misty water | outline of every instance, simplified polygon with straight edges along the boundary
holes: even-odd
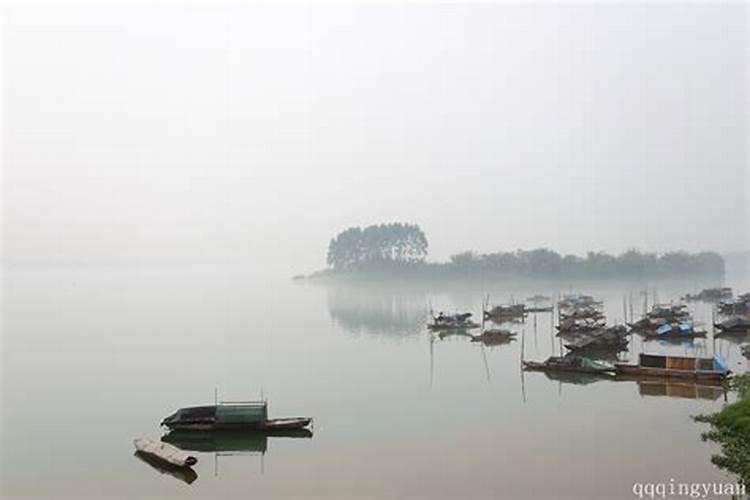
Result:
[[[718,410],[725,402],[720,391],[708,398],[668,397],[666,389],[637,383],[574,377],[562,380],[520,371],[521,347],[525,359],[541,360],[561,349],[550,314],[530,315],[524,324],[514,325],[518,341],[489,348],[459,336],[440,338],[425,329],[429,309],[481,313],[481,300],[488,292],[493,302],[522,301],[538,292],[555,297],[572,289],[603,299],[610,324],[624,320],[623,298],[631,302],[636,318],[643,310],[643,289],[663,303],[716,283],[686,280],[679,283],[610,283],[606,284],[528,283],[416,286],[293,283],[285,277],[271,279],[243,268],[57,268],[5,270],[2,351],[2,497],[193,498],[252,497],[271,498],[632,498],[634,482],[707,482],[732,480],[709,462],[717,447],[699,439],[706,426],[693,422],[690,415]],[[213,403],[215,386],[222,400],[268,398],[270,416],[314,416],[313,438],[270,438],[254,453],[198,453],[197,478],[190,485],[158,471],[134,456],[133,438],[162,436],[159,421],[178,407]],[[710,336],[691,343],[664,343],[633,337],[625,359],[642,351],[708,356],[720,352],[734,371],[746,369],[737,340],[712,339],[710,304],[690,304],[697,320],[705,322]],[[746,292],[748,283],[728,275],[725,284]]]

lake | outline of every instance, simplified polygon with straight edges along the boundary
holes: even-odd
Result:
[[[480,318],[483,296],[498,304],[542,293],[555,297],[572,289],[603,299],[610,324],[642,312],[644,295],[665,303],[715,283],[609,283],[605,284],[529,283],[441,287],[295,284],[285,277],[271,279],[242,268],[53,268],[6,268],[3,279],[1,486],[3,498],[225,498],[490,499],[633,498],[634,482],[733,482],[709,462],[718,447],[699,438],[706,425],[692,422],[691,415],[719,410],[725,395],[674,391],[663,386],[575,377],[558,380],[541,373],[521,373],[520,358],[542,360],[561,349],[550,314],[533,315],[516,328],[518,341],[490,348],[456,335],[441,339],[425,330],[429,310],[470,311]],[[215,387],[223,400],[268,398],[270,416],[314,416],[313,438],[271,437],[256,448],[239,453],[198,453],[197,478],[190,485],[134,457],[133,438],[162,436],[161,419],[179,407],[213,403]],[[715,339],[710,335],[693,343],[665,343],[633,337],[623,360],[645,351],[707,356],[721,352],[734,372],[747,368],[736,341]],[[697,302],[689,308],[711,330],[711,305]],[[739,292],[748,291],[748,280],[727,275],[726,284]]]

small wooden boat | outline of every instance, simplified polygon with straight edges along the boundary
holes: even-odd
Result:
[[[670,378],[722,382],[730,373],[723,359],[716,354],[711,358],[704,358],[669,356],[645,354],[641,353],[639,357],[639,361],[637,365],[622,363],[615,363],[616,375],[620,377]]]
[[[571,318],[562,320],[554,327],[558,330],[559,334],[581,334],[586,333],[588,334],[602,330],[606,325],[605,319],[594,319],[590,318],[582,319],[576,319]]]
[[[496,321],[499,320],[521,318],[525,317],[527,312],[525,304],[510,304],[508,305],[497,305],[488,310],[483,310],[483,319]]]
[[[463,313],[451,315],[448,315],[441,312],[436,316],[433,317],[433,322],[428,324],[428,329],[432,331],[457,330],[464,330],[477,328],[481,325],[471,320],[472,313]]]
[[[535,295],[527,298],[526,300],[529,302],[536,304],[545,302],[549,302],[551,299],[551,297],[545,295],[537,294]]]
[[[302,429],[310,425],[313,419],[309,417],[303,417],[268,419],[267,414],[267,402],[232,402],[209,406],[187,407],[178,410],[173,414],[163,419],[160,424],[174,430],[216,430],[220,429],[233,430],[248,430],[269,432]]]
[[[741,316],[735,316],[719,323],[714,324],[714,326],[717,331],[716,336],[719,336],[729,334],[745,334],[750,333],[750,320]]]
[[[189,467],[197,463],[197,458],[170,444],[146,438],[134,439],[134,444],[137,452],[159,460],[177,467]]]
[[[585,307],[587,308],[575,309],[569,312],[564,312],[560,314],[561,321],[564,320],[588,319],[590,318],[596,320],[601,320],[605,318],[604,314],[597,309],[590,307]]]
[[[198,477],[197,473],[190,466],[176,466],[152,455],[138,451],[135,451],[134,456],[162,474],[166,474],[186,483],[189,484],[193,483]]]
[[[604,302],[595,300],[592,296],[580,294],[570,294],[562,297],[558,302],[558,307],[561,309],[576,309],[588,307],[601,307]]]
[[[750,314],[750,293],[746,293],[735,298],[724,299],[719,303],[718,308],[719,313],[725,315],[745,315]]]

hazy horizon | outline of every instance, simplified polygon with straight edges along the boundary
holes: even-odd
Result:
[[[750,249],[748,233],[748,9],[744,4],[538,5],[489,4],[437,5],[214,6],[206,1],[191,8],[6,8],[3,17],[3,261],[63,262],[134,261],[175,262],[248,262],[270,272],[290,274],[323,268],[328,240],[345,227],[392,221],[417,222],[428,236],[430,261],[469,249],[485,252],[546,247],[565,253],[675,250],[727,252]]]

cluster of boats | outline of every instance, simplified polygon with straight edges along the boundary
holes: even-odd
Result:
[[[717,336],[726,335],[741,335],[750,333],[750,293],[746,293],[735,297],[731,297],[720,301],[717,308],[720,320],[714,323]]]
[[[442,338],[451,335],[461,335],[470,337],[472,342],[480,342],[486,345],[499,345],[514,341],[517,335],[516,333],[504,328],[499,327],[505,324],[523,322],[529,314],[550,312],[554,311],[554,306],[545,304],[551,300],[548,296],[536,295],[527,299],[530,305],[522,303],[498,305],[489,308],[489,297],[482,308],[482,324],[473,321],[473,314],[468,312],[449,314],[440,311],[437,315],[433,315],[427,326],[428,330],[435,332]],[[486,321],[493,323],[495,327],[485,328]],[[481,329],[480,333],[475,335],[470,332],[476,329]]]
[[[619,362],[617,352],[627,350],[630,334],[639,334],[646,338],[663,339],[688,339],[704,337],[709,333],[695,322],[686,304],[655,304],[637,321],[619,325],[608,325],[603,309],[603,302],[589,295],[569,294],[557,300],[558,320],[555,328],[567,351],[564,355],[550,357],[544,361],[522,361],[524,370],[552,372],[574,372],[623,378],[637,377],[721,382],[731,373],[719,354],[709,358],[647,354],[640,354],[636,364]],[[484,329],[485,320],[496,323],[523,322],[529,313],[554,311],[554,305],[549,305],[550,298],[543,296],[535,296],[527,300],[534,304],[509,304],[482,308],[482,324],[475,322],[469,312],[453,314],[440,313],[432,318],[427,328],[443,335],[460,333],[479,341],[491,344],[500,344],[512,341],[516,334],[508,330],[495,328]],[[750,293],[733,298],[731,288],[704,289],[699,294],[682,297],[686,301],[710,301],[717,304],[717,312],[723,320],[714,323],[716,335],[735,333],[750,333]],[[472,335],[469,330],[482,328],[481,334]]]
[[[603,303],[588,295],[575,294],[563,296],[558,302],[558,316],[557,335],[566,341],[565,347],[572,353],[581,354],[589,352],[604,352],[615,353],[627,349],[628,341],[627,337],[628,331],[623,325],[607,326],[606,318],[602,310]]]
[[[750,292],[735,297],[731,297],[721,300],[718,305],[718,310],[720,314],[727,315],[750,315]]]
[[[686,305],[682,304],[674,305],[654,305],[650,311],[641,319],[629,325],[634,331],[648,337],[669,338],[678,338],[705,337],[708,333],[704,330],[696,330],[695,324]]]

